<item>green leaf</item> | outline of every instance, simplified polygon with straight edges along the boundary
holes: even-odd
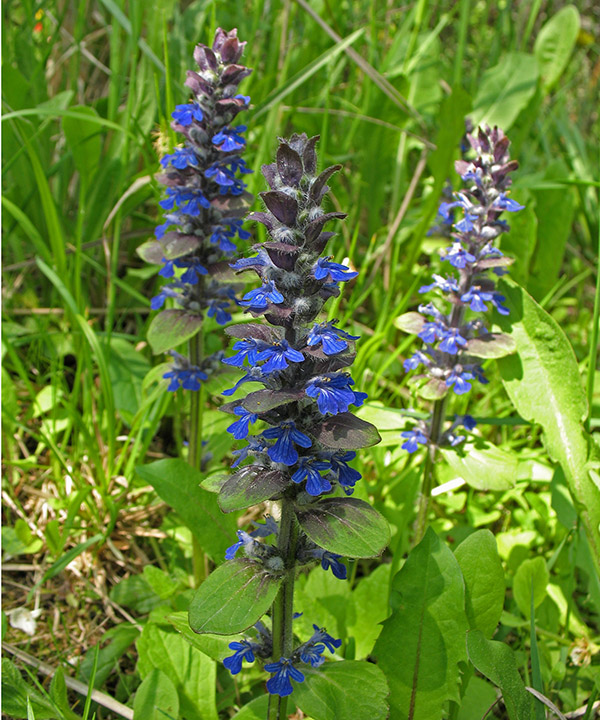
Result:
[[[456,449],[448,447],[441,450],[442,454],[454,472],[473,488],[484,491],[502,491],[514,487],[516,478],[518,461],[517,456],[488,443],[483,441],[477,440],[476,444],[468,443]]]
[[[266,720],[269,702],[269,695],[263,695],[257,698],[256,698],[242,708],[234,715],[232,720]]]
[[[83,106],[75,106],[69,109],[80,116],[76,119],[71,116],[63,116],[62,121],[63,130],[67,144],[72,154],[75,166],[80,174],[82,182],[87,186],[97,169],[102,155],[102,145],[101,128],[97,123],[98,113],[93,107]],[[97,119],[90,122],[85,120],[84,115]]]
[[[310,433],[321,443],[329,448],[336,449],[353,449],[372,446],[380,442],[381,438],[376,428],[372,425],[362,420],[349,412],[344,412],[328,418],[315,427],[315,431]]]
[[[29,700],[38,720],[54,719],[56,715],[56,710],[50,701],[35,688],[31,686],[26,682],[17,668],[8,658],[2,658],[2,691],[1,695],[2,713],[9,718],[20,719],[27,718],[27,705]]]
[[[225,550],[234,542],[237,525],[234,518],[223,515],[218,505],[217,498],[211,493],[200,487],[204,474],[193,468],[184,461],[177,458],[168,458],[146,465],[137,467],[136,472],[146,482],[152,485],[160,497],[177,512],[196,537],[209,557],[217,564],[223,561]]]
[[[191,313],[176,308],[163,311],[154,317],[147,332],[147,338],[154,354],[159,354],[176,347],[196,335],[202,325],[203,320],[201,314]]]
[[[531,720],[533,707],[531,695],[527,692],[517,669],[515,658],[512,649],[503,643],[486,639],[482,632],[478,630],[470,630],[467,636],[467,647],[469,658],[478,671],[494,683],[502,692],[503,698],[508,714],[509,720]]]
[[[390,531],[387,521],[370,505],[364,501],[352,498],[325,498],[303,510],[297,510],[297,519],[302,529],[313,542],[329,551],[343,556],[361,558],[378,557],[390,542]]]
[[[479,530],[466,538],[455,550],[455,556],[461,569],[465,584],[465,609],[470,628],[480,630],[488,639],[492,636],[500,619],[503,609],[505,589],[503,568],[497,549],[496,541],[490,530]]]
[[[339,720],[343,718],[352,718],[352,720],[385,720],[388,716],[388,705],[386,701],[388,689],[385,677],[380,669],[371,663],[355,661],[343,661],[328,663],[317,669],[301,668],[306,680],[301,683],[295,683],[293,697],[298,707],[308,716],[317,720]]]
[[[540,424],[543,428],[546,447],[551,457],[562,465],[571,493],[584,524],[597,567],[600,568],[600,493],[591,476],[587,464],[589,453],[588,442],[580,421],[587,416],[587,401],[579,376],[577,361],[568,340],[555,320],[539,306],[527,292],[515,284],[504,281],[499,289],[507,298],[510,315],[499,320],[501,328],[513,336],[516,342],[518,354],[501,359],[498,363],[504,386],[517,411],[524,419]]]
[[[278,470],[271,470],[257,465],[243,466],[223,483],[220,489],[218,499],[219,506],[225,513],[250,507],[265,501],[281,493],[291,482],[289,474]]]
[[[210,574],[197,590],[189,607],[189,624],[196,633],[211,633],[221,635],[232,635],[246,630],[259,620],[271,606],[281,583],[281,577],[276,577],[270,574],[260,565],[248,559],[235,559],[222,565]]]
[[[498,125],[506,132],[512,125],[520,113],[527,105],[536,90],[538,78],[538,70],[536,58],[532,55],[520,52],[509,52],[504,54],[499,64],[485,71],[479,83],[479,90],[474,100],[471,118],[475,125],[487,124],[491,126]]]
[[[572,232],[572,226],[576,204],[574,188],[560,187],[544,188],[534,192],[537,221],[537,245],[526,289],[538,300],[542,300],[556,285],[563,263],[567,242]],[[562,185],[563,179],[570,176],[570,170],[560,158],[546,166],[543,181],[553,183],[557,181]]]
[[[67,687],[65,681],[63,666],[58,666],[52,678],[48,694],[52,701],[56,706],[62,712],[62,716],[61,720],[81,720],[80,716],[71,710],[69,702]]]
[[[418,334],[422,329],[425,322],[424,316],[417,312],[409,312],[397,317],[394,321],[394,326],[405,332],[413,334]]]
[[[140,633],[138,628],[128,623],[121,623],[103,634],[102,642],[107,644],[98,651],[98,655],[95,674],[94,669],[96,646],[91,647],[87,652],[79,668],[79,678],[88,685],[94,675],[94,688],[100,689],[105,683],[119,660],[138,637]]]
[[[510,224],[511,232],[502,234],[500,240],[500,249],[505,255],[514,256],[515,260],[511,267],[510,272],[511,277],[522,285],[527,286],[530,270],[530,265],[536,245],[536,240],[538,236],[538,219],[535,211],[536,203],[534,197],[529,191],[520,188],[515,192],[510,193],[512,197],[525,206],[523,210],[512,214]]]
[[[564,71],[575,47],[580,28],[580,18],[578,10],[572,5],[567,5],[559,10],[541,29],[535,41],[534,52],[538,61],[545,91],[550,90],[560,78]]]
[[[388,598],[391,564],[381,564],[365,577],[361,578],[352,594],[350,602],[345,603],[346,611],[346,625],[348,637],[354,637],[355,645],[354,659],[362,659],[371,653],[374,644],[382,629],[381,624],[389,615]]]
[[[465,595],[462,574],[456,558],[430,528],[423,539],[410,554],[405,564],[393,579],[391,604],[395,611],[383,624],[383,629],[375,645],[374,654],[387,677],[390,687],[391,720],[429,720],[442,716],[442,709],[448,700],[459,701],[458,685],[459,681],[458,663],[466,660],[465,637],[468,626],[464,609]]]
[[[514,339],[508,335],[497,333],[489,333],[467,341],[466,352],[471,355],[481,358],[490,358],[495,359],[500,358],[515,352],[516,346]]]
[[[175,628],[188,643],[215,661],[220,662],[226,657],[232,653],[229,647],[230,638],[224,636],[207,634],[197,634],[189,626],[187,611],[182,611],[169,614],[164,619]]]
[[[175,630],[166,629],[153,622],[148,622],[137,642],[138,656],[137,669],[143,679],[150,675],[154,669],[159,669],[169,677],[178,692],[180,708],[180,715],[188,720],[219,720],[216,708],[216,663],[199,651],[194,648]]]
[[[497,698],[497,694],[495,688],[489,683],[477,676],[472,675],[469,680],[464,694],[462,698],[461,705],[455,720],[481,720],[486,717],[486,713],[495,702]]]
[[[433,401],[438,400],[448,395],[449,389],[443,380],[431,378],[424,384],[417,388],[418,395],[424,399]]]
[[[544,557],[539,556],[532,559],[524,560],[518,568],[513,581],[513,592],[514,598],[520,610],[527,619],[531,614],[531,594],[533,586],[533,600],[534,608],[538,608],[546,596],[547,592],[547,588],[550,578]]]
[[[179,699],[177,690],[167,674],[155,667],[144,679],[136,692],[133,705],[133,720],[165,720],[169,717],[174,718],[179,717]]]
[[[128,608],[140,613],[148,613],[154,608],[162,603],[160,596],[156,594],[146,579],[143,575],[132,575],[125,578],[112,588],[109,594],[110,599],[117,604]]]

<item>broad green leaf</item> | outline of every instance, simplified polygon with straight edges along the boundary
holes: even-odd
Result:
[[[428,720],[441,717],[442,709],[449,700],[459,701],[459,663],[466,660],[465,637],[468,626],[465,610],[465,595],[463,578],[458,562],[447,546],[443,544],[432,530],[428,529],[423,539],[410,554],[405,564],[393,579],[391,601],[395,611],[383,624],[383,629],[375,645],[374,654],[387,677],[390,687],[391,720]]]
[[[2,658],[2,686],[1,701],[2,713],[7,717],[17,719],[27,719],[27,705],[29,699],[37,720],[53,720],[56,716],[56,712],[51,702],[34,687],[25,680],[15,665],[8,658]]]
[[[258,621],[271,605],[281,584],[281,578],[271,575],[258,564],[248,559],[235,559],[222,565],[210,574],[197,590],[189,609],[189,623],[194,632],[230,635],[244,631]]]
[[[394,321],[394,326],[403,331],[408,333],[415,334],[420,333],[426,320],[423,315],[417,312],[409,312],[397,317]]]
[[[333,416],[329,416],[322,422],[315,426],[315,430],[311,434],[321,443],[329,448],[336,449],[353,449],[372,446],[380,442],[381,438],[376,428],[372,425],[362,420],[349,412],[345,412]]]
[[[588,460],[588,442],[581,423],[588,411],[586,396],[580,380],[576,358],[568,341],[558,324],[527,292],[515,284],[504,281],[499,289],[507,298],[510,315],[497,320],[501,328],[515,338],[518,354],[500,359],[498,364],[505,388],[518,413],[525,419],[540,424],[544,431],[545,444],[550,456],[562,466],[573,498],[583,521],[597,567],[600,568],[600,493],[589,473]]]
[[[160,596],[155,593],[144,575],[132,575],[125,578],[112,588],[109,594],[110,599],[117,604],[140,613],[148,613],[154,608],[162,603]]]
[[[230,638],[225,636],[205,634],[197,634],[190,628],[187,611],[182,611],[169,614],[164,619],[177,630],[188,643],[199,650],[212,659],[221,662],[226,657],[232,653],[229,647]]]
[[[455,556],[460,566],[465,584],[465,606],[470,628],[482,631],[486,637],[491,638],[499,621],[503,609],[505,589],[503,568],[497,549],[496,541],[490,530],[479,530],[466,538],[455,550]]]
[[[138,656],[137,669],[143,680],[155,669],[159,669],[168,676],[175,687],[179,696],[180,714],[188,720],[218,720],[216,705],[216,663],[192,646],[174,630],[164,628],[153,622],[148,622],[137,642]]]
[[[472,487],[478,490],[487,491],[501,491],[514,487],[516,478],[518,461],[517,456],[488,443],[478,440],[476,444],[468,443],[456,449],[448,447],[442,449],[442,454],[454,472]]]
[[[537,59],[532,55],[520,52],[509,52],[504,54],[499,64],[485,71],[479,83],[479,90],[473,102],[473,111],[470,117],[475,125],[487,124],[491,126],[498,125],[506,132],[512,125],[520,113],[527,105],[536,90],[538,79]]]
[[[388,689],[384,674],[377,666],[366,662],[352,661],[326,663],[318,669],[303,666],[302,671],[305,676],[305,682],[295,684],[293,697],[300,710],[315,720],[339,720],[343,718],[352,718],[352,720],[385,720],[388,716],[388,705],[387,701]]]
[[[546,596],[547,592],[547,587],[550,577],[544,558],[539,556],[532,559],[528,559],[523,561],[518,568],[513,581],[513,592],[514,598],[520,610],[527,619],[531,614],[531,594],[533,588],[533,598],[534,608],[538,608]]]
[[[331,552],[344,556],[362,558],[376,557],[381,554],[390,541],[390,531],[387,521],[374,508],[364,501],[352,498],[326,498],[303,510],[297,510],[298,521],[303,530],[313,542]]]
[[[114,406],[125,422],[130,425],[142,402],[142,384],[145,377],[150,368],[150,363],[144,355],[136,350],[133,344],[121,338],[111,338],[110,351],[107,358],[108,371],[114,398]]]
[[[291,482],[289,474],[276,469],[272,470],[256,465],[242,467],[237,471],[222,484],[219,491],[218,502],[222,510],[227,513],[256,505],[280,494]]]
[[[62,713],[62,720],[81,720],[80,716],[71,710],[65,678],[64,670],[62,666],[58,666],[52,678],[48,694],[52,701],[59,709]]]
[[[572,5],[567,5],[559,10],[541,29],[535,41],[534,52],[538,62],[545,90],[551,89],[559,79],[566,67],[572,52],[575,47],[580,28],[580,18],[578,10]]]
[[[563,262],[567,242],[571,234],[576,202],[573,187],[553,187],[534,191],[537,222],[537,249],[535,253],[528,282],[526,288],[539,302],[554,288],[559,277]],[[546,166],[543,181],[552,183],[558,181],[562,184],[563,179],[569,177],[570,172],[567,166],[560,158]]]
[[[133,706],[133,720],[165,720],[169,717],[176,719],[179,715],[179,699],[177,690],[168,675],[155,667],[144,679],[136,691]]]
[[[468,340],[466,350],[471,355],[481,358],[500,358],[515,352],[515,343],[513,338],[507,335],[496,333],[487,333],[487,334]]]
[[[355,659],[362,659],[371,653],[374,644],[382,629],[381,623],[389,616],[388,598],[391,564],[381,564],[366,576],[360,579],[357,586],[353,591],[350,602],[346,603],[346,625],[348,636],[354,638],[355,644]]]
[[[175,458],[168,458],[146,465],[137,467],[136,472],[145,481],[152,485],[160,497],[177,512],[196,537],[209,557],[217,564],[223,561],[225,551],[235,540],[237,526],[235,518],[224,515],[218,505],[216,496],[200,487],[204,475],[181,459]]]
[[[128,623],[121,623],[105,633],[102,638],[103,647],[98,651],[94,679],[94,687],[100,689],[104,684],[120,659],[141,633],[138,628]],[[81,680],[89,684],[93,675],[96,651],[96,645],[89,649],[80,665],[78,675]]]
[[[469,680],[464,694],[455,720],[482,720],[491,706],[493,705],[497,698],[497,694],[495,688],[489,683],[477,676],[472,675]]]
[[[269,701],[269,695],[263,695],[257,698],[256,698],[242,708],[233,716],[232,720],[266,720]]]
[[[147,332],[147,338],[154,354],[159,354],[176,347],[196,335],[200,329],[203,321],[201,315],[176,309],[172,309],[163,311],[154,317]]]
[[[531,720],[533,707],[532,698],[526,690],[518,670],[513,652],[509,646],[503,643],[486,639],[482,632],[478,630],[470,630],[467,636],[467,647],[469,658],[478,671],[488,678],[501,689],[509,720]]]
[[[83,106],[74,106],[70,110],[80,116],[76,119],[68,115],[63,116],[62,121],[63,130],[67,144],[72,154],[75,166],[80,174],[82,182],[87,187],[99,165],[102,153],[102,146],[101,127],[98,123],[98,113],[93,107]],[[83,116],[88,116],[96,120],[86,121]]]

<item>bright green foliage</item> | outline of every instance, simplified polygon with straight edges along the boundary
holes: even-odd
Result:
[[[138,475],[153,486],[160,497],[178,512],[182,519],[197,537],[205,551],[216,563],[222,562],[225,551],[235,536],[236,525],[234,520],[223,515],[214,495],[200,487],[203,475],[189,466],[186,462],[180,459],[170,458],[136,468]]]
[[[249,628],[262,617],[271,605],[281,583],[281,578],[270,574],[259,565],[248,559],[234,559],[216,569],[198,589],[190,605],[189,612],[190,625],[195,632],[228,635],[239,633]]]
[[[455,555],[462,572],[465,584],[465,607],[470,629],[480,630],[487,638],[491,638],[495,631],[503,609],[505,589],[503,568],[497,550],[496,542],[491,532],[487,530],[480,530],[467,537],[456,549]]]
[[[554,15],[548,21],[541,29],[535,41],[534,51],[539,64],[541,77],[546,90],[551,89],[560,78],[574,49],[580,27],[580,19],[578,9],[573,5],[564,6]]]
[[[524,560],[517,570],[513,582],[513,594],[516,602],[519,608],[524,615],[529,618],[531,614],[531,599],[533,593],[533,606],[537,609],[547,595],[547,585],[549,581],[549,574],[544,560],[541,556],[532,559]]]
[[[448,700],[458,701],[459,663],[466,660],[465,638],[468,625],[465,613],[465,590],[460,568],[453,554],[439,539],[430,528],[420,544],[414,549],[403,567],[393,580],[391,601],[393,612],[390,618],[384,622],[382,632],[374,647],[374,654],[386,676],[390,687],[390,720],[429,720],[433,717],[438,717]]]
[[[518,461],[514,454],[490,444],[480,442],[474,445],[467,444],[456,449],[452,448],[443,448],[442,454],[452,469],[472,487],[479,490],[506,490],[514,486]]]
[[[306,715],[319,720],[336,720],[340,718],[353,718],[353,720],[385,720],[388,716],[388,708],[387,701],[388,689],[385,677],[379,668],[371,664],[352,661],[329,663],[317,671],[309,668],[305,671],[306,681],[298,686],[294,694],[294,700],[298,706]]]
[[[588,536],[597,567],[600,568],[600,492],[589,472],[590,444],[583,430],[582,422],[588,412],[587,402],[572,349],[558,323],[520,287],[504,282],[502,289],[511,310],[510,319],[498,320],[501,327],[515,338],[518,354],[500,360],[500,370],[504,385],[518,412],[526,419],[540,424],[544,430],[547,449],[552,458],[560,463],[566,476],[573,499],[579,508]]]
[[[349,557],[362,558],[376,557],[382,553],[389,543],[390,533],[387,521],[367,503],[357,499],[327,498],[315,503],[310,509],[296,513],[301,527],[311,540],[328,551]]]
[[[468,634],[467,643],[469,658],[476,668],[480,672],[500,688],[508,714],[509,720],[531,720],[533,704],[531,695],[525,690],[525,686],[518,672],[514,654],[510,647],[503,643],[486,639],[482,632],[478,630],[471,630]]]
[[[179,699],[176,688],[166,673],[155,667],[145,678],[137,690],[134,699],[134,720],[163,720],[166,716],[176,718],[179,712]]]

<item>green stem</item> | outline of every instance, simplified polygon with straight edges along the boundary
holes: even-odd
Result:
[[[190,428],[188,462],[195,469],[201,472],[202,460],[203,409],[204,405],[204,388],[202,384],[200,390],[191,393],[190,406]],[[207,573],[205,554],[196,537],[192,534],[193,568],[195,585],[199,586],[206,577]],[[191,365],[200,366],[203,358],[203,328],[189,341],[189,354]]]
[[[272,607],[273,662],[279,661],[281,657],[290,658],[293,650],[293,598],[295,577],[296,555],[296,548],[299,529],[293,507],[293,500],[284,497],[281,502],[281,514],[278,547],[281,556],[284,560],[285,575],[277,596]],[[287,697],[270,696],[269,701],[268,720],[280,720],[286,717]]]

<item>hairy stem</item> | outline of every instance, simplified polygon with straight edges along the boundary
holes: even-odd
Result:
[[[190,406],[190,428],[188,462],[194,468],[200,471],[202,463],[202,442],[204,395],[204,386],[201,385],[200,390],[191,393]],[[206,557],[202,548],[193,534],[192,538],[194,582],[196,587],[207,577]],[[203,333],[202,328],[189,342],[189,355],[192,365],[200,366],[203,356]]]
[[[290,659],[293,649],[293,598],[295,577],[296,555],[296,548],[299,530],[293,507],[293,500],[284,497],[281,502],[281,515],[278,548],[284,561],[285,575],[277,596],[272,607],[273,662],[279,661],[281,657]],[[269,705],[268,720],[280,720],[286,717],[287,697],[270,696]]]

